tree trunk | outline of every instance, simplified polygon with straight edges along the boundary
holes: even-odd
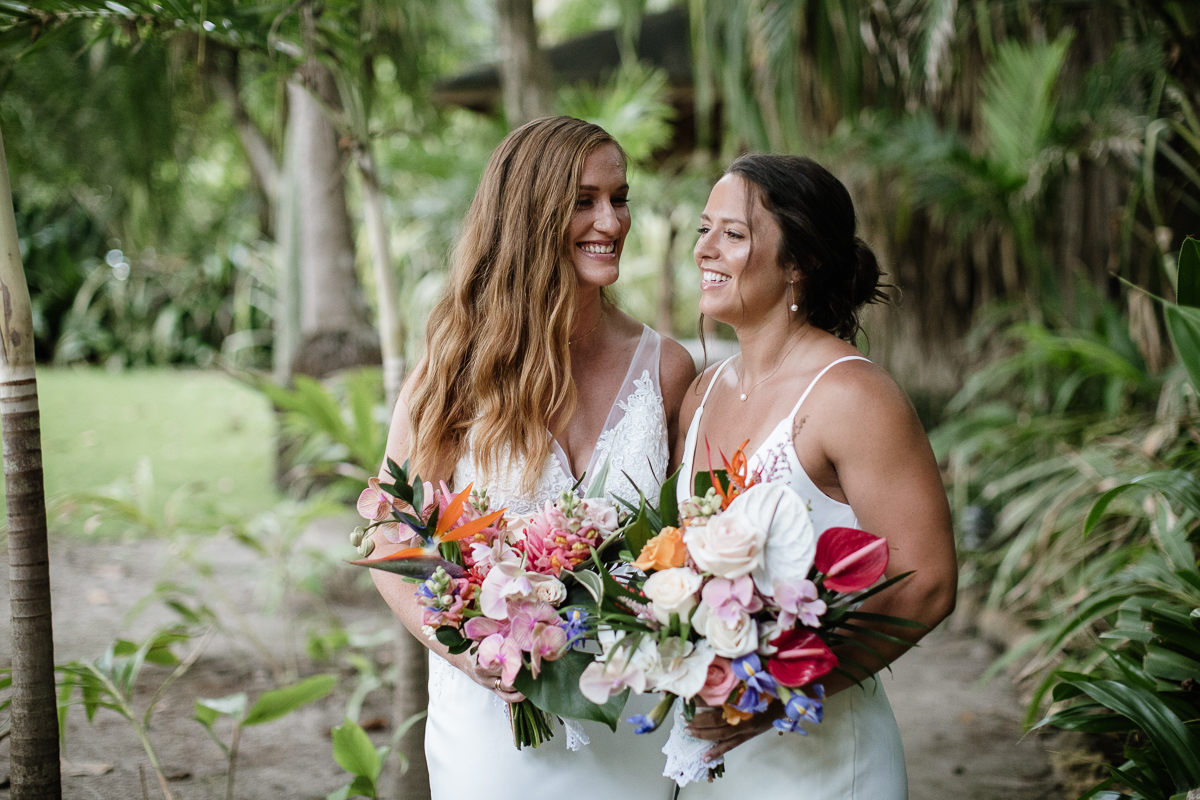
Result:
[[[396,661],[398,673],[393,702],[393,725],[399,725],[414,714],[428,709],[428,667],[429,651],[409,633],[403,625],[397,623],[398,630],[395,645]],[[430,794],[428,767],[424,751],[425,741],[426,719],[422,719],[412,726],[398,744],[398,750],[408,758],[408,770],[398,779],[394,793],[394,800],[429,800]]]
[[[501,59],[501,80],[506,116],[510,128],[515,128],[531,120],[549,114],[553,105],[552,79],[548,56],[539,48],[536,24],[533,12],[533,0],[497,0],[498,31]]]
[[[3,314],[0,324],[0,395],[7,508],[12,637],[11,772],[11,797],[15,800],[61,799],[61,789],[46,518],[35,366],[31,304],[20,255],[7,164],[0,135],[0,272],[0,296]]]
[[[385,212],[385,198],[378,179],[370,153],[361,148],[357,153],[359,172],[362,181],[364,216],[370,243],[377,298],[377,324],[382,354],[385,397],[388,408],[392,407],[399,393],[404,377],[404,329],[398,305],[399,295],[395,270],[391,261],[389,236]],[[369,142],[360,146],[369,148]]]
[[[310,60],[289,85],[289,134],[296,137],[295,167],[300,277],[300,320],[302,339],[292,365],[294,371],[318,377],[349,367],[380,363],[379,341],[370,326],[368,310],[356,275],[352,227],[346,203],[343,152],[328,113],[341,108],[331,71],[317,60]]]
[[[276,383],[285,386],[291,383],[292,364],[299,349],[301,334],[300,243],[300,201],[298,188],[301,154],[298,149],[297,135],[293,129],[289,129],[285,139],[283,168],[279,183],[279,195],[276,202],[276,268],[275,283],[276,295],[272,357],[273,363],[272,375]]]

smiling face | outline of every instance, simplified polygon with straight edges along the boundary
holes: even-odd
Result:
[[[749,185],[739,175],[727,174],[714,186],[701,218],[700,235],[694,249],[694,257],[701,274],[700,313],[736,327],[767,315],[787,311],[787,280],[798,280],[799,271],[782,269],[778,262],[781,234],[778,224],[756,196],[751,197]],[[799,292],[798,282],[793,288]]]
[[[602,287],[615,283],[619,274],[619,260],[631,222],[627,201],[628,189],[625,162],[620,152],[613,144],[599,146],[585,161],[576,203],[568,231],[577,277],[581,287]]]

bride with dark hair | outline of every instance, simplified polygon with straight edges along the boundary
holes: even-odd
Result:
[[[665,477],[680,404],[696,370],[685,349],[621,312],[602,291],[617,280],[620,257],[630,225],[625,155],[613,138],[599,127],[567,116],[535,120],[512,132],[492,154],[464,224],[444,295],[431,312],[426,334],[426,354],[404,387],[393,416],[386,454],[398,463],[410,458],[413,470],[429,481],[445,480],[454,489],[486,489],[493,510],[505,507],[514,515],[529,515],[577,484],[581,494],[599,465],[610,462],[605,494],[637,498],[630,480],[645,492],[656,492]],[[424,634],[412,587],[393,574],[371,571],[379,591],[415,637],[431,650],[426,749],[433,798],[526,799],[533,794],[577,798],[668,798],[672,786],[663,776],[660,748],[622,724],[616,735],[594,722],[569,727],[566,735],[535,749],[515,749],[504,703],[524,699],[495,672],[477,666],[467,654],[454,655]],[[377,556],[400,549],[380,536],[375,538]],[[631,714],[641,710],[637,703],[653,703],[649,695],[630,702]]]
[[[784,482],[808,502],[816,534],[837,526],[859,528],[887,538],[891,552],[887,576],[913,571],[913,575],[864,603],[861,610],[919,621],[931,629],[946,617],[956,604],[957,564],[947,500],[933,453],[910,402],[892,379],[855,349],[863,305],[884,299],[876,257],[856,234],[855,212],[848,192],[832,174],[808,158],[752,154],[737,159],[712,191],[702,216],[694,253],[701,280],[700,312],[735,327],[742,352],[701,374],[687,394],[680,417],[690,423],[676,452],[684,464],[679,486],[682,500],[696,471],[707,468],[699,443],[729,454],[748,439],[749,471],[762,471],[762,480]],[[901,737],[882,685],[871,677],[924,634],[907,629],[882,629],[906,644],[870,638],[839,648],[844,667],[855,661],[868,671],[858,674],[861,685],[834,673],[826,677],[824,722],[808,727],[808,736],[767,734],[784,710],[779,705],[741,724],[726,722],[720,709],[699,710],[686,732],[714,743],[704,758],[726,757],[726,775],[713,783],[687,784],[682,797],[803,798],[807,800],[902,800],[908,793]]]

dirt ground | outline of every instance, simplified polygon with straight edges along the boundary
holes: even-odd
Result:
[[[884,678],[904,738],[911,796],[915,800],[1061,800],[1047,757],[1047,739],[1020,736],[1020,705],[1004,678],[979,688],[976,681],[996,652],[980,640],[939,630],[894,666],[894,675]],[[99,543],[54,536],[51,551],[56,660],[96,658],[117,636],[132,639],[174,619],[163,608],[153,608],[129,623],[125,616],[180,560],[179,551],[160,541]],[[186,676],[171,688],[158,707],[150,734],[171,779],[170,790],[177,800],[224,798],[226,767],[223,755],[192,716],[194,699],[247,692],[252,696],[275,686],[273,670],[244,636],[217,635]],[[225,540],[201,547],[230,601],[243,610],[249,625],[269,648],[297,666],[300,676],[338,670],[338,663],[313,664],[304,653],[304,629],[323,629],[331,615],[355,630],[383,630],[394,626],[388,611],[352,568],[343,568],[326,577],[326,599],[318,602],[303,594],[270,614],[263,610],[272,572],[246,549]],[[242,800],[318,800],[343,785],[347,777],[333,760],[329,730],[343,719],[350,679],[332,695],[280,720],[244,731],[236,775],[236,796]],[[90,725],[81,707],[72,709],[68,718],[64,766],[64,797],[109,800],[135,800],[143,796],[139,768],[149,764],[132,728],[114,713],[101,708]],[[353,557],[344,534],[354,522],[349,518],[322,520],[307,529],[300,547],[333,548],[340,558]],[[375,736],[381,744],[390,734],[391,711],[386,690],[369,694],[361,716],[388,722]],[[134,704],[141,710],[169,670],[148,666]],[[0,665],[10,664],[7,580],[0,583],[5,633],[0,639]],[[145,767],[146,797],[162,797],[152,773]],[[0,778],[7,775],[8,741],[0,744]],[[391,647],[382,644],[375,657],[387,663]]]

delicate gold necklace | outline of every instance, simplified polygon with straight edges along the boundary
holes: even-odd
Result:
[[[594,332],[599,325],[603,318],[603,310],[600,314],[595,324],[585,333],[573,340],[569,339],[568,345],[571,346],[581,341]]]
[[[809,334],[806,330],[792,345],[772,370],[765,376],[757,382],[747,391],[742,391],[742,374],[738,372],[738,385],[741,401],[745,402],[753,391],[760,385],[775,374],[798,344]]]

